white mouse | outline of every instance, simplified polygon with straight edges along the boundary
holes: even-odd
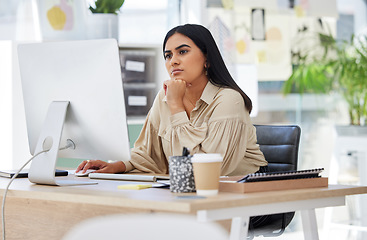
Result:
[[[88,176],[90,172],[91,173],[97,170],[93,169],[87,169],[85,173],[82,173],[83,170],[78,171],[80,172],[75,173],[75,176],[81,177]]]

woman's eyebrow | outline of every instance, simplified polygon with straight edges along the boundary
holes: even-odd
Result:
[[[174,49],[177,50],[184,47],[187,47],[192,48],[190,46],[186,44],[183,44],[179,46]],[[169,53],[172,51],[170,50],[165,50],[164,53]]]
[[[183,44],[179,46],[174,49],[177,50],[183,47],[187,47],[192,48],[190,46],[186,44]]]

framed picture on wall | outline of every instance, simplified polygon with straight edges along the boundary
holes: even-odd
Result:
[[[39,20],[41,35],[43,40],[70,40],[85,39],[85,30],[87,10],[87,5],[85,1],[77,0],[37,0],[37,5]]]
[[[251,14],[251,22],[252,24],[251,28],[252,36],[252,40],[257,40],[264,41],[265,39],[265,10],[263,9],[252,9]]]

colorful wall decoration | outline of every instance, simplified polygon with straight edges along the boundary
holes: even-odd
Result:
[[[86,16],[87,6],[85,1],[75,0],[37,0],[38,13],[39,17],[40,27],[42,38],[44,40],[61,40],[84,39],[85,37],[85,30]]]
[[[266,7],[262,0],[262,5],[256,1],[252,1],[253,7],[240,1],[234,1],[234,6],[230,8],[209,7],[207,13],[208,21],[208,25],[219,45],[226,62],[230,64],[229,68],[236,69],[236,64],[254,64],[257,68],[258,81],[279,81],[288,79],[292,72],[292,55],[296,50],[298,52],[296,39],[300,37],[299,30],[305,26],[312,31],[316,29],[318,17],[310,16],[314,0],[296,0],[291,10],[289,0],[278,0],[278,5],[273,3]],[[303,46],[315,44],[311,39],[304,39]],[[216,29],[225,29],[225,37],[226,41],[223,41],[224,32],[217,33]],[[335,24],[331,23],[330,27],[332,31],[336,28]]]

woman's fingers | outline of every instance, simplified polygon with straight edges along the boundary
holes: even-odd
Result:
[[[169,80],[165,82],[166,90],[166,95],[172,97],[176,98],[180,98],[182,99],[186,89],[186,82],[182,80]]]
[[[94,169],[96,173],[110,173],[125,172],[126,168],[125,164],[121,161],[118,161],[110,163],[100,160],[85,160],[77,167],[76,172],[82,171],[83,175],[88,169]]]
[[[76,172],[78,172],[83,169],[84,169],[85,166],[87,162],[87,160],[86,160],[82,162],[81,162],[78,167],[77,166]]]
[[[86,164],[84,165],[82,173],[85,173],[87,170],[92,168],[95,169],[94,167],[94,163],[95,161],[90,160],[86,160]]]
[[[97,169],[97,170],[104,167],[105,166],[104,161],[98,160],[85,160],[77,167],[76,172],[78,172],[82,170],[82,173],[84,173],[89,169]]]

